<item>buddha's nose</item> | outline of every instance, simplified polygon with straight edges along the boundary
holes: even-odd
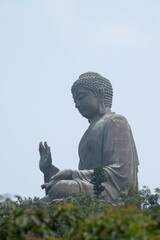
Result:
[[[75,107],[78,108],[80,107],[80,102],[78,101],[75,102]]]

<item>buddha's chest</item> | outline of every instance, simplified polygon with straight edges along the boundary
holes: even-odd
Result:
[[[101,156],[101,155],[103,144],[103,140],[104,128],[103,124],[97,124],[95,125],[88,128],[88,129],[83,136],[80,142],[79,147],[79,156],[81,161],[86,163],[92,161],[92,163],[95,161],[100,161],[98,160]]]

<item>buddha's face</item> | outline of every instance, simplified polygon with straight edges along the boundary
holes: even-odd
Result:
[[[74,103],[75,101],[75,107],[79,109],[78,110],[82,116],[88,119],[92,119],[97,115],[99,114],[99,104],[98,97],[95,96],[93,92],[86,88],[82,87],[79,87],[75,89],[73,93]]]

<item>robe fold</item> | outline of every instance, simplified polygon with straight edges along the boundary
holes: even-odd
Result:
[[[132,184],[138,189],[138,182],[137,178],[138,168],[139,161],[131,129],[127,121],[123,116],[114,114],[112,114],[103,116],[102,118],[93,124],[92,123],[84,134],[80,142],[79,147],[79,155],[80,159],[79,166],[79,171],[73,171],[72,175],[74,180],[79,184],[80,191],[84,192],[88,192],[87,188],[91,188],[93,187],[89,184],[91,180],[93,171],[94,168],[99,165],[104,168],[107,180],[103,184],[105,188],[103,195],[107,202],[116,203],[119,201],[119,194],[123,187],[127,184]]]
[[[138,158],[134,140],[132,134],[131,129],[127,121],[123,116],[112,113],[111,114],[107,114],[95,122],[91,124],[87,130],[84,134],[79,144],[79,170],[72,170],[72,180],[61,180],[55,184],[46,198],[46,201],[51,201],[54,199],[65,197],[70,195],[75,192],[93,193],[93,185],[91,184],[92,176],[94,169],[99,165],[103,167],[105,172],[106,178],[106,182],[102,183],[105,189],[102,194],[106,202],[118,204],[120,201],[120,193],[123,187],[127,184],[131,184],[138,188],[138,182],[137,178],[138,168]],[[52,165],[52,171],[56,170]]]

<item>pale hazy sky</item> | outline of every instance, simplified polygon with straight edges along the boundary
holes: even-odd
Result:
[[[154,0],[18,0],[0,0],[0,107],[1,111],[0,138],[0,194],[10,193],[28,197],[43,197],[44,191],[39,187],[43,182],[43,177],[38,166],[39,158],[38,147],[39,141],[47,141],[51,147],[54,164],[61,169],[69,168],[77,170],[78,162],[78,144],[81,137],[88,126],[87,120],[81,117],[75,108],[70,91],[71,86],[81,73],[88,71],[95,71],[109,79],[113,85],[114,95],[112,110],[125,116],[128,120],[131,126],[136,144],[140,162],[139,173],[139,186],[147,185],[152,189],[160,186],[160,160],[159,153],[160,145],[159,141],[160,133],[160,96],[159,92],[160,84],[160,0]]]

